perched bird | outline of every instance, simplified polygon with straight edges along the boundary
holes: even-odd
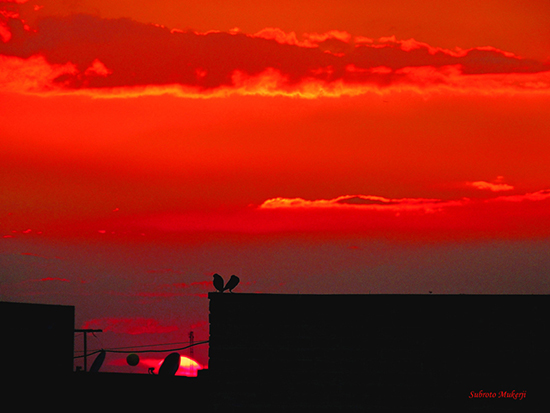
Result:
[[[216,272],[213,276],[213,284],[217,291],[222,292],[224,291],[224,281],[222,277],[218,274]]]
[[[232,292],[232,290],[237,286],[240,281],[239,277],[232,275],[229,280],[225,286],[223,290],[229,290],[231,294]]]

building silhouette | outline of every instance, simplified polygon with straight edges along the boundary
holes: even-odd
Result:
[[[465,409],[522,409],[545,392],[546,379],[541,380],[549,365],[546,318],[550,310],[548,296],[504,295],[291,295],[265,294],[226,294],[210,293],[209,377],[218,387],[221,405],[225,404],[237,407],[245,405],[288,407],[299,406],[327,410],[342,409],[363,411],[366,407],[386,409],[421,407],[436,410],[446,406],[461,406]],[[512,392],[526,392],[525,400],[511,399],[498,394]],[[496,397],[487,399],[469,396],[481,392],[496,392]]]
[[[461,411],[528,411],[545,403],[549,366],[547,320],[550,308],[549,296],[538,295],[298,295],[223,293],[209,293],[209,369],[200,371],[197,378],[140,374],[73,372],[74,307],[0,302],[0,313],[3,323],[1,347],[4,362],[0,367],[8,383],[4,390],[8,400],[22,388],[34,397],[16,399],[19,404],[57,407],[74,406],[74,397],[114,408],[172,408],[174,401],[205,411],[236,411],[242,409],[261,411],[280,411],[287,408],[320,411],[446,411],[450,408]]]
[[[74,332],[74,324],[75,310],[74,306],[34,304],[11,302],[0,302],[1,331],[0,350],[2,357],[0,368],[6,376],[11,377],[17,376],[30,378],[35,376],[50,377],[70,376],[73,371]]]

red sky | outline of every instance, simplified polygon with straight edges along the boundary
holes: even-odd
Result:
[[[550,47],[549,6],[547,1],[424,1],[279,1],[267,5],[249,1],[17,1],[0,1],[0,266],[2,273],[0,299],[76,305],[77,325],[104,326],[103,340],[113,346],[182,341],[193,328],[198,341],[208,336],[206,295],[213,272],[242,277],[236,292],[334,293],[548,293],[550,214]],[[197,361],[207,365],[207,352],[196,348]]]

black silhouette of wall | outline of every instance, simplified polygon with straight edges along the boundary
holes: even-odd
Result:
[[[239,403],[290,405],[355,408],[392,406],[436,408],[450,404],[467,408],[485,407],[500,410],[523,408],[545,393],[546,380],[540,381],[541,374],[548,371],[548,339],[546,319],[550,309],[548,296],[498,295],[298,295],[209,293],[210,311],[209,375],[222,393],[220,404]],[[526,391],[527,397],[521,401],[501,398],[489,400],[469,397],[471,392]]]
[[[74,322],[75,310],[73,306],[34,304],[7,302],[0,302],[1,331],[0,350],[2,357],[0,368],[3,376],[21,378],[26,377],[34,379],[41,378],[45,381],[61,377],[69,377],[73,371],[74,333]]]

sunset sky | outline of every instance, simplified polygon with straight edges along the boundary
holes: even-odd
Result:
[[[92,349],[184,342],[193,329],[196,341],[208,340],[208,300],[213,272],[242,279],[234,293],[323,293],[550,294],[550,1],[446,0],[407,1],[387,0],[197,1],[169,0],[0,0],[0,300],[75,305],[77,328],[103,328],[87,345]],[[124,366],[125,355],[108,354],[105,370],[147,372]],[[201,365],[208,365],[207,346],[196,346],[194,357]]]

